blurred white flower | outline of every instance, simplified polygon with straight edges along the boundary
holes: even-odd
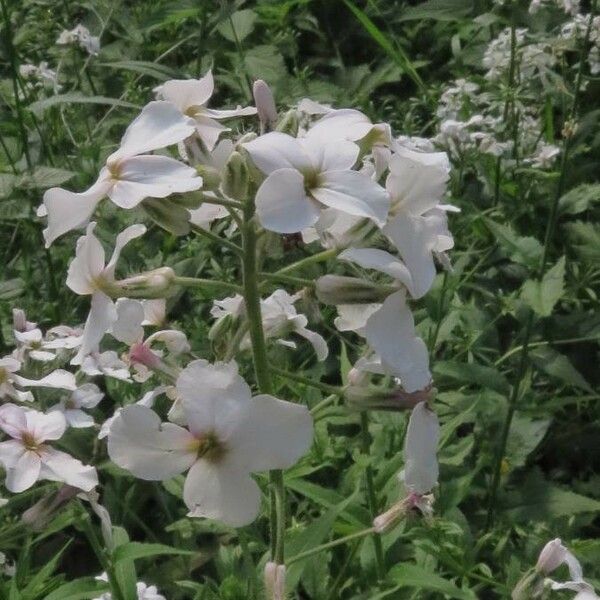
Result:
[[[143,582],[137,582],[136,585],[137,600],[166,600],[166,598],[160,594],[159,594],[156,586],[149,586]],[[94,600],[113,600],[113,596],[109,591],[93,599]],[[96,577],[97,580],[106,582],[109,580],[105,572],[101,575]]]
[[[21,492],[32,486],[37,480],[44,479],[63,482],[88,492],[99,483],[95,467],[85,465],[65,452],[57,450],[45,442],[59,440],[64,434],[67,424],[64,416],[59,412],[54,411],[47,414],[34,410],[26,410],[11,403],[0,406],[0,427],[11,439],[0,443],[0,459],[6,471],[6,488],[15,493]]]
[[[108,437],[108,451],[112,460],[138,477],[149,480],[166,480],[189,469],[184,486],[184,500],[192,516],[218,519],[232,526],[246,525],[256,519],[260,503],[260,490],[249,474],[256,471],[287,468],[296,462],[309,448],[312,438],[312,419],[306,407],[279,400],[269,395],[260,395],[252,398],[250,388],[240,376],[235,362],[212,365],[203,360],[195,360],[180,373],[177,385],[187,428],[171,423],[162,423],[158,415],[151,409],[136,405],[126,406],[111,424]]]
[[[172,194],[198,190],[202,185],[202,179],[193,168],[167,156],[146,154],[149,152],[175,144],[192,134],[194,130],[194,120],[182,115],[173,104],[166,102],[150,102],[127,128],[118,150],[109,156],[96,182],[85,192],[77,193],[61,188],[51,188],[45,192],[43,204],[38,211],[39,216],[48,215],[48,226],[43,232],[47,247],[59,236],[86,223],[103,197],[108,196],[113,203],[122,208],[129,209],[134,208],[145,198],[164,198]]]
[[[92,36],[88,28],[80,24],[71,30],[63,30],[60,34],[56,42],[57,45],[66,45],[79,44],[79,46],[87,51],[92,56],[98,55],[100,48],[100,42],[99,37]]]
[[[32,80],[36,83],[46,84],[50,84],[55,92],[59,91],[61,87],[58,83],[57,72],[49,68],[47,61],[42,61],[38,66],[31,64],[21,64],[19,67],[19,73],[22,78],[26,80]]]
[[[234,117],[254,115],[258,112],[255,107],[239,107],[228,110],[217,110],[208,108],[207,105],[214,92],[214,78],[210,69],[203,78],[198,79],[176,80],[170,80],[154,89],[159,99],[164,100],[175,105],[182,115],[192,118],[195,125],[195,131],[209,152],[213,150],[221,133],[230,129],[217,122],[220,120]]]
[[[267,229],[281,233],[296,233],[317,223],[322,205],[353,215],[368,218],[383,226],[390,206],[387,192],[369,177],[352,169],[359,155],[359,146],[348,140],[327,141],[320,135],[296,139],[280,132],[271,132],[243,145],[254,163],[267,177],[260,186],[256,196],[257,214],[262,225]]]
[[[68,396],[62,398],[59,403],[50,408],[49,411],[60,411],[64,416],[68,425],[74,428],[83,428],[92,427],[94,424],[94,418],[82,409],[88,409],[95,408],[102,399],[104,395],[94,383],[87,383],[82,385],[75,390]]]

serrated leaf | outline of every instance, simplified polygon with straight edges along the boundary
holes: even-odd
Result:
[[[257,17],[256,13],[250,9],[244,9],[235,12],[228,17],[217,26],[217,31],[228,40],[233,43],[237,41],[242,42],[246,37],[252,33]]]
[[[574,215],[582,213],[586,210],[593,204],[600,201],[600,184],[596,183],[594,184],[583,184],[576,187],[562,196],[559,201],[559,208],[562,213]]]
[[[434,373],[439,376],[444,376],[464,384],[473,384],[494,390],[502,394],[508,393],[510,386],[504,375],[494,368],[474,363],[461,363],[450,361],[438,361],[434,366]]]
[[[546,272],[541,281],[529,280],[524,283],[521,292],[521,297],[539,316],[546,317],[552,314],[554,307],[563,295],[564,291],[565,259],[564,256],[559,259],[557,263]]]
[[[51,107],[63,104],[93,104],[117,106],[127,108],[132,108],[139,109],[140,106],[123,100],[102,96],[87,96],[79,92],[74,92],[65,94],[57,95],[37,101],[29,105],[28,109],[35,113],[41,113]]]
[[[500,224],[490,219],[485,219],[485,223],[503,249],[508,255],[512,261],[530,267],[536,267],[539,263],[543,249],[538,240],[532,237],[528,237],[518,236],[509,225]]]
[[[556,378],[567,384],[580,388],[590,393],[594,393],[594,390],[581,374],[571,363],[567,357],[552,348],[536,348],[531,353],[532,359],[536,366],[551,376]]]
[[[196,553],[189,550],[180,549],[166,545],[157,543],[128,542],[118,547],[117,547],[113,555],[113,561],[117,563],[128,560],[135,560],[141,558],[145,558],[160,555],[192,555]]]
[[[400,584],[396,589],[404,587],[412,587],[416,588],[421,592],[426,590],[440,593],[447,597],[462,600],[475,600],[475,594],[469,590],[460,589],[452,582],[423,567],[408,563],[404,563],[394,566],[390,571],[388,576],[391,581],[399,582]]]

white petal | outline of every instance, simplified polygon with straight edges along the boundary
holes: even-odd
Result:
[[[214,463],[199,459],[189,471],[184,486],[184,500],[190,511],[188,515],[192,517],[203,517],[220,520],[229,525],[239,527],[249,524],[258,516],[260,505],[260,491],[257,485],[247,472],[238,470],[235,466],[225,461]]]
[[[95,280],[101,275],[105,265],[105,254],[102,245],[94,234],[96,223],[92,222],[87,227],[85,235],[80,237],[77,241],[76,252],[76,256],[70,263],[66,282],[68,287],[76,293],[81,295],[92,294],[95,290],[97,286]]]
[[[170,157],[155,155],[142,155],[125,159],[120,162],[119,178],[108,193],[111,201],[121,208],[130,209],[136,206],[145,198],[164,198],[175,193],[181,193],[199,189],[202,185],[202,178],[198,176],[197,171],[181,162]]]
[[[44,204],[48,217],[47,228],[43,231],[46,247],[50,246],[54,240],[67,232],[84,225],[91,217],[98,203],[107,193],[112,185],[109,174],[107,169],[103,169],[97,181],[87,190],[81,193],[71,192],[62,188],[50,188],[44,194]]]
[[[340,140],[336,142],[328,141],[324,143],[322,139],[309,137],[300,140],[304,149],[311,159],[313,165],[317,172],[345,170],[351,169],[358,157],[360,149],[357,145],[350,141]]]
[[[367,269],[374,269],[391,276],[396,280],[402,282],[407,288],[412,289],[412,278],[408,269],[398,258],[386,251],[374,248],[348,248],[339,255],[340,260],[347,260]]]
[[[7,469],[5,486],[10,491],[14,493],[19,493],[31,487],[39,478],[41,467],[41,462],[39,457],[35,452],[29,451],[25,451],[18,459],[14,467]]]
[[[437,484],[439,473],[437,458],[437,450],[439,442],[440,430],[439,422],[436,414],[428,408],[426,402],[419,402],[412,411],[408,426],[405,440],[404,455],[405,460],[404,481],[406,486],[409,490],[419,494],[428,493]]]
[[[29,353],[29,357],[34,360],[41,362],[49,362],[53,361],[57,356],[53,353],[49,352],[40,350],[31,350]]]
[[[155,411],[137,404],[124,407],[111,423],[108,436],[108,452],[111,460],[121,467],[128,470],[137,477],[147,480],[166,480],[187,470],[196,460],[195,438],[185,429],[172,423],[162,423]]]
[[[307,133],[307,137],[315,138],[321,141],[342,140],[348,140],[357,141],[365,137],[372,130],[374,126],[367,116],[357,110],[351,109],[340,109],[331,111],[313,125]]]
[[[146,105],[138,117],[128,127],[122,139],[120,148],[107,159],[107,163],[114,163],[123,159],[172,145],[188,137],[194,133],[194,123],[192,119],[183,115],[177,107],[169,102],[153,101]]]
[[[143,235],[146,231],[146,227],[141,224],[135,224],[128,227],[117,235],[113,252],[109,261],[104,270],[104,275],[110,277],[114,277],[114,271],[122,250],[129,243],[133,240]]]
[[[12,376],[16,384],[22,387],[45,387],[58,389],[75,390],[77,386],[74,374],[61,369],[58,369],[38,380],[32,380],[16,375]]]
[[[274,469],[282,469],[292,466],[311,446],[313,435],[313,422],[309,411],[305,406],[284,401],[268,395],[260,395],[253,398],[247,418],[231,436],[228,446],[232,454],[231,459],[243,469],[252,472]]]
[[[199,114],[195,116],[196,132],[209,152],[213,150],[217,144],[219,138],[222,133],[229,130],[229,128],[221,124],[217,121],[211,118]]]
[[[354,331],[360,335],[364,336],[364,328],[369,317],[375,312],[381,308],[381,303],[373,303],[369,304],[361,304],[337,305],[338,315],[334,321],[336,328],[340,331]]]
[[[147,300],[142,300],[142,304],[144,312],[144,318],[143,325],[148,325],[159,326],[163,325],[166,320],[166,299],[162,298],[157,299]]]
[[[245,419],[252,401],[250,388],[239,374],[236,362],[224,363],[218,362],[213,365],[204,360],[197,360],[191,362],[179,375],[176,386],[178,394],[181,398],[188,425],[191,431],[197,435],[209,432],[216,432],[222,437],[227,437],[231,431],[237,427],[239,423]]]
[[[214,220],[224,218],[229,216],[229,212],[225,207],[218,205],[203,203],[199,208],[195,209],[189,210],[191,223],[205,229],[208,229]]]
[[[41,442],[49,440],[56,440],[62,437],[66,429],[67,424],[64,415],[60,412],[50,412],[46,414],[35,410],[30,410],[26,412],[27,432],[34,437],[37,442]]]
[[[298,140],[286,134],[278,132],[272,132],[261,136],[250,142],[243,144],[243,146],[248,152],[257,168],[267,175],[279,169],[286,168],[292,168],[303,172],[313,170],[314,166]]]
[[[61,481],[71,486],[87,491],[92,490],[98,483],[98,478],[96,470],[93,466],[85,465],[78,460],[66,453],[49,447],[42,455],[42,463],[41,478],[48,479],[54,481]]]
[[[328,171],[320,174],[318,180],[318,187],[313,188],[309,191],[314,198],[323,204],[350,214],[369,218],[379,225],[383,225],[386,220],[390,203],[388,194],[383,188],[367,176],[355,171]]]
[[[6,470],[13,469],[21,457],[26,451],[21,441],[15,440],[8,440],[0,443],[0,461]]]
[[[257,110],[256,107],[243,107],[239,106],[234,109],[217,110],[213,109],[203,109],[202,114],[213,119],[225,119],[244,116],[252,116],[257,114]]]
[[[429,359],[428,350],[423,340],[419,337],[415,337],[410,344],[410,353],[412,357],[412,361],[408,369],[398,369],[392,373],[400,378],[402,386],[406,392],[411,393],[425,388],[431,384],[431,374],[429,368]]]
[[[75,428],[86,428],[94,426],[95,422],[93,417],[80,409],[69,409],[64,411],[65,418],[69,426]]]
[[[306,194],[304,187],[304,178],[301,173],[294,169],[288,168],[282,168],[270,174],[260,187],[256,196],[256,208],[259,220],[266,229],[281,233],[291,233],[298,232],[312,225],[317,221],[319,214],[319,209],[315,204]]]
[[[296,333],[300,335],[309,341],[313,347],[319,361],[322,361],[326,359],[328,355],[328,347],[326,342],[324,338],[319,334],[315,332],[309,330],[305,328],[300,328],[296,329]]]
[[[14,438],[19,438],[22,431],[26,429],[26,423],[25,410],[19,406],[11,403],[8,403],[0,406],[0,429],[1,429],[10,436]]]
[[[206,104],[212,95],[214,90],[214,81],[210,69],[205,76],[199,79],[191,79],[185,80],[177,79],[167,81],[157,88],[156,90],[160,98],[173,104],[183,113],[194,107],[200,107]]]
[[[117,315],[117,319],[113,325],[111,333],[118,340],[131,346],[133,344],[142,340],[144,335],[144,331],[142,325],[144,318],[144,308],[141,302],[138,300],[127,298],[119,298],[115,304]]]
[[[79,365],[88,354],[98,351],[100,342],[104,336],[106,332],[110,330],[117,317],[116,311],[112,300],[102,292],[97,292],[92,295],[91,309],[85,324],[82,342],[81,346],[76,356],[71,360],[71,364],[75,365]]]

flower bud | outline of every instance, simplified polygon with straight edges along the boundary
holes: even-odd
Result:
[[[261,127],[261,133],[265,133],[273,130],[277,122],[278,115],[272,92],[269,86],[264,81],[259,79],[253,84],[253,94]]]
[[[142,201],[141,206],[150,219],[163,229],[174,235],[187,235],[190,231],[190,215],[186,207],[182,206],[173,199],[175,198],[164,199],[148,198]]]
[[[248,168],[242,155],[238,152],[234,150],[231,154],[225,166],[221,187],[224,193],[231,198],[242,201],[246,200],[248,196],[249,180]]]
[[[536,570],[546,575],[548,575],[565,562],[568,551],[566,547],[562,545],[560,538],[556,538],[545,545],[540,554],[536,566]]]
[[[224,336],[230,329],[233,322],[233,316],[229,314],[216,320],[209,330],[208,339],[212,341],[218,340]]]
[[[20,332],[27,332],[32,330],[36,328],[36,323],[30,322],[26,320],[26,314],[23,309],[17,308],[12,308],[13,322],[13,330]]]
[[[265,596],[267,600],[285,600],[285,579],[286,569],[285,565],[280,565],[274,562],[266,562],[264,573],[265,591]]]
[[[218,190],[219,186],[221,182],[221,174],[218,169],[212,166],[205,164],[199,164],[195,166],[197,171],[202,178],[203,182],[202,191],[213,191]]]
[[[292,109],[287,112],[279,122],[276,128],[276,132],[277,131],[288,134],[294,137],[297,135],[299,126],[298,112],[294,109]]]
[[[156,269],[114,282],[114,290],[110,290],[117,297],[143,298],[147,299],[164,298],[170,295],[174,291],[175,273],[169,266]]]
[[[407,510],[404,501],[402,501],[395,504],[389,509],[376,517],[373,521],[373,527],[376,533],[380,534],[388,531],[394,527],[406,514]]]
[[[316,281],[316,294],[319,301],[325,304],[339,305],[348,304],[365,304],[370,303],[383,302],[388,295],[399,290],[394,286],[375,284],[359,278],[333,275],[327,275],[320,278]]]
[[[530,569],[519,581],[511,593],[512,600],[531,600],[535,598],[539,598],[543,590],[543,580],[540,576],[534,569]]]

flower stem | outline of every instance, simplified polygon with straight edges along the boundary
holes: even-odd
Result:
[[[365,467],[365,485],[368,505],[372,520],[376,517],[378,513],[377,501],[374,484],[373,471],[370,464]],[[383,548],[381,538],[372,528],[369,532],[373,533],[373,542],[376,559],[378,580],[381,581],[385,578],[385,568]],[[366,411],[361,412],[361,444],[363,454],[368,455],[370,450],[371,439],[368,428],[368,415]]]
[[[342,396],[344,391],[342,387],[330,385],[310,378],[275,367],[271,367],[272,372],[273,372],[280,376],[316,389],[318,389],[327,394],[330,395]]]
[[[279,276],[302,268],[309,265],[320,262],[323,262],[338,255],[342,249],[332,248],[307,257],[276,271],[273,275]]]
[[[211,290],[218,289],[232,291],[237,293],[242,291],[242,288],[238,285],[224,281],[198,278],[191,277],[177,276],[174,280],[174,285],[191,288],[198,288],[201,290]]]
[[[264,332],[262,324],[259,289],[256,242],[257,236],[253,218],[255,209],[253,200],[244,205],[242,233],[243,245],[242,263],[243,277],[243,292],[251,342],[255,374],[258,387],[261,393],[272,394],[273,388],[269,369]],[[284,544],[286,516],[285,511],[285,490],[282,470],[272,470],[269,474],[271,488],[270,497],[271,554],[273,561],[279,564],[284,564]]]
[[[191,229],[196,233],[220,245],[227,247],[235,253],[241,256],[242,254],[242,250],[239,246],[225,238],[219,236],[213,233],[209,230],[193,224],[191,224]]]

